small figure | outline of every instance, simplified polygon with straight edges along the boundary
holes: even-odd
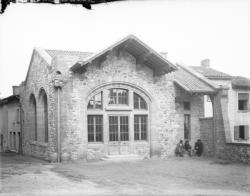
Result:
[[[199,138],[195,144],[195,151],[197,156],[201,156],[201,155],[203,151],[203,144]]]
[[[190,145],[188,140],[186,140],[184,146],[185,151],[189,153],[188,154],[191,158],[191,145]]]
[[[183,142],[181,139],[180,141],[177,145],[175,151],[175,155],[178,156],[183,157],[183,153],[184,149]]]

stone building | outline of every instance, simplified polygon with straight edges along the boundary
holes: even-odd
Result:
[[[176,143],[181,139],[189,139],[192,144],[200,137],[199,130],[199,118],[203,116],[203,94],[216,94],[217,86],[207,80],[190,69],[180,65],[177,67],[134,36],[130,35],[96,54],[81,52],[34,49],[26,79],[21,88],[21,102],[24,113],[23,138],[23,149],[24,153],[52,160],[61,160],[85,158],[91,159],[100,158],[108,155],[129,154],[135,154],[145,157],[157,155],[164,157],[173,154]]]
[[[52,161],[83,159],[99,159],[112,156],[131,156],[146,157],[159,156],[163,158],[174,155],[174,149],[179,140],[189,140],[193,147],[196,140],[201,138],[205,145],[205,155],[228,158],[228,152],[223,150],[230,144],[226,141],[229,125],[225,113],[228,109],[225,98],[226,90],[225,86],[208,77],[196,68],[179,64],[175,65],[133,35],[130,35],[97,53],[70,51],[50,50],[38,48],[34,49],[25,81],[20,86],[20,98],[22,122],[22,147],[23,153]],[[209,117],[205,116],[206,110],[204,96],[209,97],[213,115]],[[235,155],[237,161],[242,159]],[[227,80],[231,82],[231,77]],[[244,155],[249,155],[248,151]]]
[[[7,151],[20,152],[21,150],[21,117],[20,113],[21,111],[19,99],[19,91],[17,86],[13,86],[13,95],[10,96],[6,98],[0,100],[0,138],[1,136],[0,145],[0,151]]]

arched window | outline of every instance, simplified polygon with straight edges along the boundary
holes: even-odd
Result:
[[[102,92],[101,92],[97,94],[92,97],[89,101],[88,105],[88,109],[102,109]]]
[[[31,127],[31,131],[30,136],[31,134],[31,139],[35,140],[36,142],[37,140],[37,112],[36,108],[37,108],[36,104],[36,100],[34,95],[32,94],[30,95],[29,104],[30,107],[29,112],[29,118]]]
[[[139,95],[136,93],[134,93],[134,109],[147,109],[147,104],[145,100]]]
[[[38,141],[44,142],[48,142],[48,108],[47,95],[44,89],[41,89],[39,93],[38,108]]]
[[[98,91],[94,91],[88,99],[87,112],[87,123],[88,141],[89,143],[102,142],[112,142],[108,145],[111,145],[110,150],[110,153],[116,153],[118,152],[111,152],[111,151],[115,151],[120,148],[115,148],[122,142],[122,147],[118,153],[125,153],[123,151],[129,149],[126,145],[133,140],[136,141],[147,141],[149,136],[148,132],[149,130],[149,107],[150,97],[141,90],[129,85],[121,84],[113,84],[110,86],[108,85],[103,87],[99,87]],[[104,137],[105,134],[108,137]],[[133,135],[135,137],[130,137]]]

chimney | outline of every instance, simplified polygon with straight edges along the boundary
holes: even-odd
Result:
[[[167,59],[167,52],[160,52],[160,54],[163,58]]]
[[[12,86],[13,91],[13,95],[19,95],[20,93],[20,91],[19,86]]]
[[[210,59],[205,59],[200,62],[200,66],[204,67],[205,68],[209,68],[210,66]]]

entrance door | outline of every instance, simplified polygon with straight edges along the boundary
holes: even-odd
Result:
[[[190,115],[189,114],[185,114],[184,117],[184,139],[186,140],[190,140],[191,138],[190,123]]]
[[[111,115],[113,116],[109,116],[109,153],[110,155],[119,154],[128,154],[129,152],[129,118],[128,116],[124,116],[118,115],[120,116]]]

